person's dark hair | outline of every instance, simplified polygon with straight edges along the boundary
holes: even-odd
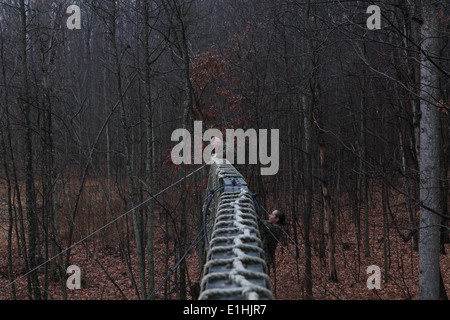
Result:
[[[276,217],[278,217],[278,223],[282,225],[285,225],[285,214],[280,210],[276,210],[275,213]]]

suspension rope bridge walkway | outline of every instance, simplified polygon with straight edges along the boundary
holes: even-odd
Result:
[[[270,279],[268,275],[262,247],[253,195],[249,190],[243,177],[226,159],[216,159],[211,163],[203,219],[206,259],[203,270],[199,300],[220,300],[224,299],[243,300],[260,300],[273,299]]]

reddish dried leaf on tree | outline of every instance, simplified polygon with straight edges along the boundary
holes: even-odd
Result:
[[[229,119],[226,124],[228,126],[232,125],[237,126],[242,123],[244,112],[242,105],[243,96],[233,90],[233,84],[238,80],[233,77],[234,73],[231,71],[229,60],[216,50],[210,50],[193,58],[191,64],[190,77],[198,102],[199,108],[205,122],[218,122],[220,116]],[[194,119],[200,119],[199,110],[194,110]]]

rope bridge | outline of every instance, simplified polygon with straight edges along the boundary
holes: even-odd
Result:
[[[270,279],[267,273],[267,267],[263,257],[263,253],[253,196],[249,190],[243,177],[227,160],[217,159],[211,163],[203,219],[205,231],[205,247],[206,259],[203,270],[199,300],[222,300],[226,299],[241,300],[259,300],[274,299],[270,287]]]

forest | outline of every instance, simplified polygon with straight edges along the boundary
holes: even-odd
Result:
[[[263,175],[261,162],[236,165],[260,203],[268,212],[278,208],[286,214],[285,234],[279,241],[270,274],[273,295],[276,300],[448,300],[450,289],[450,241],[449,237],[450,161],[450,2],[443,0],[395,0],[389,1],[311,0],[0,0],[0,300],[197,300],[201,274],[200,247],[190,248],[194,236],[202,229],[202,216],[210,167],[204,163],[174,163],[170,153],[178,142],[171,138],[177,128],[193,132],[195,121],[202,121],[202,130],[215,129],[225,133],[227,129],[278,130],[279,167],[275,174]],[[81,285],[75,289],[68,284],[68,276],[78,273]],[[374,271],[378,269],[378,287],[371,287]],[[266,220],[266,210],[258,212]]]

